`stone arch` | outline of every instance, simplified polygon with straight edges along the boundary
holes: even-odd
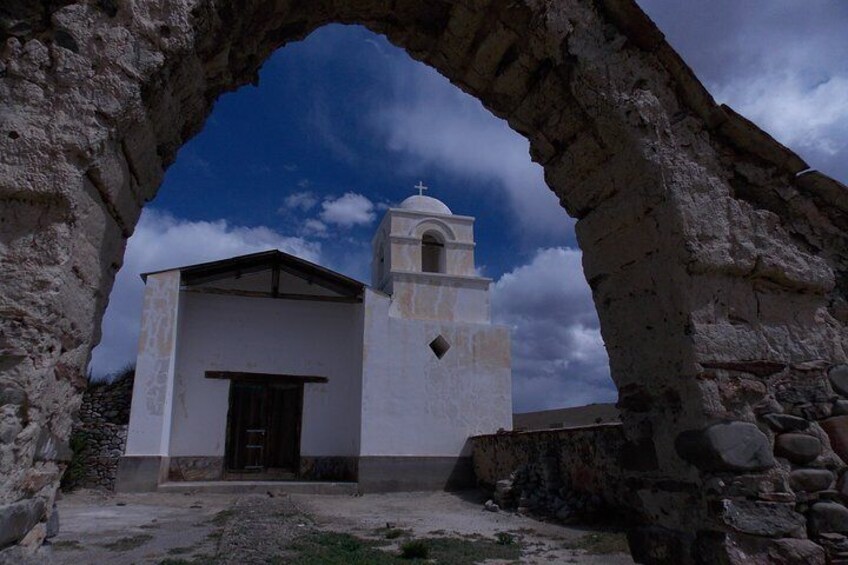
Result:
[[[813,463],[839,476],[845,467],[822,430],[836,426],[831,416],[845,392],[847,200],[845,187],[808,167],[801,159],[726,106],[718,106],[633,0],[408,0],[339,0],[74,2],[67,0],[13,8],[2,24],[0,99],[8,110],[0,118],[0,247],[5,275],[0,283],[2,395],[13,416],[13,456],[4,459],[1,505],[25,505],[30,520],[5,542],[40,540],[66,451],[51,447],[64,444],[84,380],[83,373],[126,239],[182,143],[199,130],[219,94],[255,80],[258,65],[274,50],[330,22],[363,24],[432,66],[529,139],[532,158],[544,166],[547,183],[577,222],[577,232],[617,387],[628,441],[619,461],[636,519],[643,525],[629,536],[636,557],[645,562],[738,561],[741,555],[818,555],[822,548],[805,538],[804,511],[815,535],[822,531],[821,512],[848,513],[842,505],[820,510],[790,488],[789,470],[805,466],[786,447],[786,411],[806,423],[802,434],[815,435],[822,454]],[[45,486],[34,492],[26,486],[35,474]],[[747,437],[744,450],[731,449],[738,437]]]

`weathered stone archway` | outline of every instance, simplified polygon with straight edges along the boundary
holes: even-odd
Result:
[[[0,394],[3,406],[0,427],[0,521],[15,515],[14,527],[0,528],[0,543],[39,544],[66,451],[64,445],[84,381],[82,375],[123,249],[144,203],[152,197],[180,145],[199,130],[218,95],[252,80],[271,51],[329,22],[358,23],[380,33],[466,90],[530,140],[532,157],[544,166],[547,180],[577,224],[586,275],[593,289],[631,446],[621,455],[641,527],[630,536],[636,557],[647,562],[742,562],[748,554],[810,561],[823,556],[806,534],[848,528],[848,510],[835,501],[841,494],[828,490],[845,467],[823,430],[841,427],[848,387],[845,346],[848,195],[844,186],[818,173],[749,122],[713,100],[632,0],[406,0],[292,0],[227,2],[222,0],[58,1],[42,3],[14,2],[0,13],[4,45],[0,54],[0,309]],[[799,470],[816,466],[819,484]]]

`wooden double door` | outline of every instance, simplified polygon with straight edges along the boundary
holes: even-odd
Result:
[[[298,472],[300,453],[300,441],[303,399],[303,383],[275,383],[246,380],[231,380],[226,449],[227,478],[240,478],[244,475],[255,478],[259,475],[268,478],[293,478]]]

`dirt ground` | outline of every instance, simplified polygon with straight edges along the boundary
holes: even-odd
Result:
[[[125,564],[248,563],[329,562],[337,557],[312,557],[312,561],[288,550],[293,547],[307,547],[297,541],[306,538],[334,544],[339,536],[349,545],[350,539],[361,540],[376,555],[396,559],[404,544],[416,540],[453,545],[467,553],[441,559],[455,563],[531,563],[632,564],[622,534],[547,523],[513,513],[484,511],[479,493],[402,493],[356,496],[334,495],[284,495],[162,494],[107,495],[99,492],[84,491],[67,495],[59,502],[60,532],[48,549],[52,562],[60,564]],[[516,558],[479,560],[467,556],[481,546],[495,548],[497,538],[511,545]],[[370,563],[369,558],[360,558],[359,563]]]

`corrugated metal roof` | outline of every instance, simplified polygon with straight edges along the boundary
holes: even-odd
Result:
[[[268,251],[239,256],[221,260],[144,273],[140,276],[146,282],[147,277],[154,274],[176,270],[180,271],[182,284],[187,286],[196,285],[239,275],[267,270],[278,270],[303,279],[344,296],[361,296],[366,284],[316,264],[278,250]]]

